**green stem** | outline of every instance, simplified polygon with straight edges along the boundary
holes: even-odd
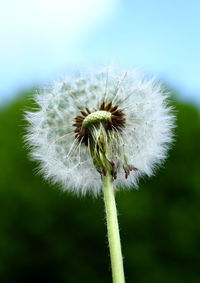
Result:
[[[110,253],[111,262],[112,270],[113,283],[125,283],[124,273],[123,266],[123,262],[121,248],[119,229],[118,223],[116,206],[114,192],[113,187],[113,183],[112,178],[110,172],[107,171],[107,175],[102,177],[103,183],[104,200],[105,204],[106,214],[107,224],[108,238]]]

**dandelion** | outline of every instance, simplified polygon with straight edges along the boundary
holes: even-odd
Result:
[[[172,140],[172,130],[174,126],[174,118],[168,105],[168,94],[163,91],[160,84],[153,79],[147,80],[138,71],[122,71],[105,69],[94,73],[76,76],[65,79],[43,89],[36,97],[37,110],[25,114],[29,124],[28,133],[26,137],[27,141],[32,147],[31,152],[34,159],[40,162],[40,169],[46,178],[55,183],[60,183],[63,189],[72,191],[79,194],[90,192],[96,196],[103,190],[106,210],[113,279],[113,283],[120,283],[125,282],[124,277],[121,250],[114,191],[121,188],[129,188],[138,187],[138,178],[145,175],[149,176],[153,175],[156,168],[166,157],[168,146]]]

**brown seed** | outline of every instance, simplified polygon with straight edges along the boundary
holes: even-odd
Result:
[[[91,114],[90,109],[89,111],[88,107],[86,107],[86,112],[87,110],[88,114]]]
[[[82,115],[86,117],[87,116],[89,115],[85,112],[81,110],[82,111],[80,111]]]
[[[111,108],[110,112],[113,113],[117,110],[118,106],[115,106]]]
[[[112,105],[112,102],[111,102],[106,105],[108,106],[105,106],[105,110],[108,111],[109,111]]]
[[[105,102],[103,101],[100,107],[100,110],[104,110],[105,104]]]

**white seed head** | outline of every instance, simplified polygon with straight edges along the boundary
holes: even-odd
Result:
[[[131,188],[137,186],[138,177],[145,175],[151,176],[156,168],[166,157],[168,146],[172,140],[172,130],[174,126],[174,117],[167,101],[168,95],[154,79],[147,80],[137,71],[125,71],[105,69],[91,74],[85,74],[68,78],[42,89],[35,99],[39,109],[25,114],[29,124],[26,140],[31,147],[32,158],[40,162],[40,169],[46,178],[61,184],[63,189],[85,194],[90,190],[95,196],[100,192],[102,184],[101,177],[106,174],[106,170],[110,170],[113,177],[115,188]]]

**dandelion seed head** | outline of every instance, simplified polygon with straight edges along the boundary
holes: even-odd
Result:
[[[101,190],[101,178],[109,167],[114,181],[115,188],[129,188],[136,187],[140,176],[146,175],[151,176],[157,167],[166,158],[169,145],[173,139],[174,116],[171,109],[168,105],[168,94],[163,91],[161,85],[153,79],[147,79],[140,73],[136,71],[126,71],[104,69],[90,74],[75,76],[56,82],[40,91],[35,100],[38,106],[36,110],[25,114],[29,124],[26,139],[31,148],[31,156],[39,162],[41,171],[45,177],[55,183],[60,183],[64,189],[84,194],[90,190],[96,196]]]

